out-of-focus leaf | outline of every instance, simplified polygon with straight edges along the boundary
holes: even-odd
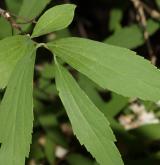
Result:
[[[119,113],[122,109],[123,108],[127,105],[128,102],[128,98],[122,96],[115,93],[112,93],[112,97],[110,101],[103,106],[104,111],[102,112],[107,116],[109,115],[113,117]]]
[[[120,22],[122,18],[123,14],[122,16],[122,10],[118,9],[113,9],[110,14],[110,17],[109,28],[111,31],[115,30],[119,30],[121,27]]]
[[[79,38],[73,37],[69,37],[71,38],[60,39],[53,42],[47,44],[49,49],[57,56],[59,57],[76,69],[80,72],[84,74],[92,80],[101,86],[102,88],[109,89],[121,95],[129,97],[138,97],[144,100],[158,101],[160,98],[160,71],[148,61],[141,57],[136,55],[136,53],[125,48],[118,47],[105,44],[99,42],[86,39]]]
[[[100,165],[96,162],[94,162],[93,165]]]
[[[70,154],[67,158],[67,160],[69,164],[70,165],[93,165],[93,161],[79,154]]]
[[[30,158],[37,160],[41,159],[45,157],[43,150],[43,149],[39,143],[38,143],[37,139],[39,139],[39,135],[35,134],[34,133],[32,140],[31,148],[30,153]]]
[[[157,5],[160,7],[160,0],[156,0]]]
[[[59,31],[57,31],[55,32],[56,38],[56,39],[70,37],[71,35],[71,34],[68,28],[66,28]]]
[[[11,13],[18,14],[20,7],[23,1],[24,0],[5,0],[6,5],[7,7],[7,11],[8,9]]]
[[[47,134],[47,135],[51,140],[55,142],[55,144],[57,144],[63,146],[64,148],[68,148],[68,145],[64,136],[59,130],[53,129],[55,130],[50,131],[52,130],[46,130]]]
[[[33,32],[32,37],[38,37],[38,36],[46,34],[52,32],[60,30],[65,28],[70,24],[73,19],[74,15],[74,11],[76,6],[72,4],[65,4],[63,5],[58,5],[48,10],[41,16],[36,25]]]
[[[74,132],[77,137],[82,145],[84,145],[87,149],[96,159],[101,165],[107,165],[105,164],[114,165],[119,164],[119,165],[123,164],[121,157],[114,143],[115,139],[115,138],[107,120],[104,116],[96,107],[87,96],[80,88],[76,82],[66,69],[62,68],[57,62],[56,75],[56,82],[57,88],[59,92],[59,95],[63,103],[71,122],[73,129]]]
[[[111,95],[112,95],[111,100],[108,102],[104,102],[101,98],[97,90],[96,89],[96,84],[90,80],[85,76],[81,74],[79,76],[78,82],[80,86],[85,92],[98,108],[107,116],[113,117],[123,109],[128,102],[128,98],[124,97],[113,92]]]
[[[53,32],[55,33],[50,33],[50,34],[45,37],[47,37],[47,41],[50,42],[56,39],[64,38],[72,36],[71,35],[71,34],[68,28],[63,29],[58,31]]]
[[[6,87],[9,78],[13,70],[20,58],[22,58],[27,52],[31,52],[34,46],[33,47],[33,42],[28,38],[30,37],[22,36],[15,36],[13,37],[8,37],[2,40],[0,40],[0,88],[2,88]]]
[[[39,118],[39,120],[43,127],[51,127],[59,125],[58,124],[57,120],[55,116],[56,115],[49,114],[47,115],[41,115]]]
[[[38,98],[36,99],[44,100],[48,100],[48,95],[44,92],[41,90],[38,89],[40,88],[35,88],[34,91],[34,97]]]
[[[43,103],[39,100],[34,97],[33,101],[34,107],[35,116],[38,115],[42,114],[44,111],[45,107]]]
[[[54,141],[52,140],[47,136],[46,138],[46,142],[44,147],[44,151],[47,159],[50,164],[53,165],[55,160],[55,146],[56,148]]]
[[[48,64],[47,63],[44,67],[44,68],[41,74],[42,76],[43,77],[49,79],[51,79],[55,77],[55,69],[54,65]]]
[[[143,33],[139,26],[137,25],[130,25],[132,26],[121,28],[123,29],[118,30],[110,37],[105,40],[104,43],[110,44],[127,48],[132,49],[142,45],[145,41],[144,40]],[[155,33],[159,28],[159,24],[151,20],[148,21],[147,30],[150,35],[151,35]]]
[[[159,140],[160,140],[160,130],[159,132],[160,128],[160,124],[159,123],[157,124],[147,124],[143,126],[141,126],[137,128],[130,131],[130,133],[134,135],[140,139],[148,141]]]
[[[101,98],[96,88],[97,86],[97,85],[85,76],[81,74],[79,74],[78,82],[80,86],[85,92],[96,106],[101,110],[102,110],[104,105],[105,105],[105,103]]]
[[[1,144],[0,153],[0,164],[11,165],[24,165],[25,161],[25,157],[28,157],[30,149],[31,138],[33,123],[33,95],[32,97],[33,89],[33,77],[34,65],[35,53],[35,49],[32,45],[32,50],[25,54],[25,56],[20,59],[15,68],[9,80],[8,86],[1,104],[0,109],[0,122],[1,120],[0,129],[0,140]],[[11,52],[14,53],[14,51]]]
[[[0,34],[0,39],[3,39],[4,38],[12,35],[12,29],[10,23],[2,17],[0,17],[0,29],[1,27]]]
[[[51,81],[41,78],[40,77],[39,84],[39,88],[44,91],[41,91],[45,93],[45,95],[46,95],[51,98],[52,97],[53,97],[57,94],[57,90],[55,84],[51,83]]]
[[[26,22],[36,18],[43,10],[51,0],[33,0],[29,1],[27,0],[23,0],[23,2],[20,9],[19,14],[18,14],[20,18],[18,19],[20,23],[21,22]],[[29,27],[29,24],[24,24],[26,25],[22,25],[22,29],[25,30]]]
[[[80,74],[79,77],[78,82],[80,86],[86,93],[89,97],[94,103],[104,114],[108,119],[110,123],[113,130],[119,134],[126,137],[130,137],[129,136],[123,128],[118,122],[116,122],[114,118],[111,117],[113,117],[123,109],[128,102],[128,98],[126,98],[115,93],[112,93],[112,97],[110,101],[108,102],[104,102],[101,98],[96,89],[96,84],[95,84],[85,76]]]
[[[41,89],[45,90],[49,85],[50,87],[51,82],[50,81],[46,79],[40,78],[39,80],[39,84],[38,84],[40,89]]]

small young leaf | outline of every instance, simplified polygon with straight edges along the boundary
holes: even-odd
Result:
[[[31,51],[32,50],[34,46],[33,47],[33,42],[28,38],[30,37],[22,36],[16,36],[12,37],[9,37],[4,39],[0,41],[0,88],[4,88],[7,85],[8,81],[9,78],[15,66],[21,57],[27,54],[26,53]]]
[[[29,150],[30,148],[32,128],[33,118],[33,105],[32,100],[33,76],[34,64],[35,54],[35,50],[33,50],[20,59],[15,68],[11,76],[10,80],[8,84],[7,89],[1,104],[0,109],[0,141],[1,145],[0,152],[0,164],[9,165],[24,165],[25,163],[25,157],[28,157]]]
[[[75,5],[71,4],[66,4],[62,5],[58,5],[48,10],[42,15],[38,21],[36,26],[35,27],[33,32],[32,37],[37,37],[41,35],[42,35],[55,31],[60,30],[65,28],[70,24],[73,19],[75,7]]]
[[[106,88],[124,96],[131,97],[138,97],[142,99],[147,100],[156,101],[160,99],[160,71],[148,61],[143,59],[142,57],[136,55],[136,53],[127,49],[109,45],[98,42],[80,38],[71,37],[69,38],[61,39],[54,42],[48,43],[48,48],[52,51],[66,62],[79,71],[87,76],[102,87],[102,88]]]
[[[73,78],[66,69],[65,69],[57,63],[56,74],[56,82],[57,88],[59,92],[59,95],[63,103],[71,122],[73,129],[74,132],[77,137],[82,145],[84,144],[87,149],[96,159],[101,165],[122,165],[123,163],[120,155],[114,143],[115,139],[111,129],[107,120],[104,116],[91,101],[87,96],[81,89]]]

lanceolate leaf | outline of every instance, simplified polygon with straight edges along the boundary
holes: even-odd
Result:
[[[28,38],[30,37],[22,36],[15,36],[13,37],[9,37],[4,39],[0,41],[0,88],[4,88],[7,85],[8,81],[9,78],[14,68],[18,61],[22,56],[26,55],[26,53],[31,51],[33,48],[33,42]]]
[[[8,86],[0,107],[0,141],[1,145],[0,152],[0,164],[9,165],[24,165],[25,163],[25,157],[27,157],[29,152],[31,140],[32,127],[33,119],[33,111],[32,113],[33,107],[32,99],[33,77],[34,64],[35,54],[35,50],[33,50],[20,59],[13,72],[9,81]]]
[[[87,149],[96,159],[100,164],[101,165],[122,165],[123,163],[120,155],[114,143],[115,139],[111,129],[107,120],[104,116],[96,107],[87,96],[80,88],[76,82],[68,72],[62,67],[58,64],[57,63],[56,74],[56,83],[59,93],[59,95],[63,103],[71,122],[73,129],[74,132],[77,137],[82,145],[84,144]]]
[[[136,53],[127,49],[109,45],[90,40],[71,37],[72,38],[67,38],[58,40],[54,42],[48,44],[49,49],[55,53],[58,56],[68,63],[73,67],[79,71],[87,76],[101,86],[101,87],[109,89],[119,94],[130,97],[138,97],[142,99],[147,100],[156,101],[160,99],[160,73],[158,69],[152,65],[149,61],[145,60],[141,57],[137,56]]]
[[[66,28],[71,22],[73,19],[75,7],[75,5],[70,4],[67,4],[63,5],[58,5],[48,10],[42,15],[38,21],[36,26],[35,27],[33,32],[32,37],[36,37],[42,35],[59,30]]]

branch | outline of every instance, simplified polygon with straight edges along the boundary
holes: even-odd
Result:
[[[17,16],[13,14],[12,14],[9,12],[1,8],[0,9],[0,16],[1,16],[8,21],[11,25],[13,29],[16,29],[22,33],[24,33],[22,30],[21,26],[20,25],[20,24],[35,23],[36,23],[35,19],[29,20],[26,19],[19,16]],[[16,22],[16,20],[17,18],[26,21],[24,22]]]
[[[147,20],[145,15],[144,8],[143,9],[144,5],[140,0],[131,0],[131,2],[132,2],[134,6],[137,11],[137,17],[140,24],[142,28],[143,32],[144,39],[145,39],[149,54],[151,62],[154,64],[156,63],[156,55],[155,55],[150,42],[148,30],[147,32]]]
[[[22,30],[20,26],[20,25],[17,24],[15,20],[14,20],[9,12],[0,8],[0,15],[10,23],[13,28],[19,30],[21,33],[22,31]]]

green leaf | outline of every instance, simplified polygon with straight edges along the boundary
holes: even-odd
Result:
[[[30,37],[22,36],[15,36],[13,37],[9,37],[4,39],[0,41],[0,88],[3,88],[7,85],[8,81],[8,80],[15,66],[21,57],[22,58],[28,52],[30,52],[33,48],[33,42],[28,38]]]
[[[19,22],[23,22],[31,20],[36,18],[43,10],[47,5],[48,4],[49,4],[51,0],[31,0],[29,3],[28,0],[23,0],[23,2],[18,15],[19,15],[21,21]],[[22,25],[23,30],[24,30],[28,29],[26,28],[29,27],[30,24],[24,24],[26,25]],[[24,21],[23,19],[24,17]]]
[[[37,140],[38,138],[39,140],[40,136],[37,132],[36,134],[33,134],[32,139],[32,143],[30,149],[31,147],[30,154],[30,158],[36,160],[37,161],[41,159],[41,160],[45,158],[45,155],[44,150]]]
[[[131,97],[138,97],[142,99],[147,100],[156,101],[160,99],[160,74],[159,70],[148,61],[143,59],[142,57],[136,56],[136,53],[127,49],[109,45],[94,41],[86,39],[78,38],[70,37],[72,38],[67,38],[58,40],[54,42],[48,43],[48,48],[54,53],[80,72],[87,76],[102,87],[102,88],[109,89],[115,92],[124,96]]]
[[[160,139],[160,135],[159,128],[160,130],[160,125],[159,123],[157,124],[147,124],[131,130],[130,133],[136,136],[137,137],[139,138],[137,139],[142,139],[144,142],[144,140],[146,141],[150,141],[159,140]]]
[[[160,6],[160,0],[156,0],[156,2],[158,6],[159,8]]]
[[[117,115],[128,103],[129,99],[128,101],[128,98],[122,96],[115,93],[112,93],[112,97],[110,101],[103,106],[103,112],[107,117],[108,115],[113,117]]]
[[[106,103],[103,101],[98,92],[96,88],[97,86],[97,84],[96,84],[85,76],[81,74],[79,74],[78,83],[81,88],[89,97],[100,110],[104,110],[103,108]]]
[[[120,23],[123,16],[123,14],[122,10],[118,9],[113,9],[110,13],[109,25],[109,29],[112,31],[117,30],[121,28],[121,24]]]
[[[93,161],[79,154],[71,154],[67,157],[67,161],[68,161],[70,165],[93,165]]]
[[[65,148],[68,148],[69,147],[67,141],[64,136],[64,134],[62,134],[62,133],[59,129],[55,129],[49,130],[50,129],[45,129],[46,133],[47,131],[47,136],[56,144],[61,146]]]
[[[112,44],[114,45],[123,47],[131,49],[135,48],[142,45],[145,41],[143,36],[143,32],[142,32],[140,27],[137,25],[130,25],[132,26],[122,28],[122,29],[116,31],[111,37],[107,38],[104,42],[108,44]],[[159,28],[159,24],[151,20],[149,20],[147,26],[147,30],[150,35],[154,34]],[[132,36],[133,37],[128,37],[128,36]]]
[[[45,64],[45,65],[41,73],[42,77],[47,79],[51,79],[55,77],[55,69],[54,65],[50,64]]]
[[[62,67],[58,64],[57,63],[56,74],[56,82],[57,88],[59,92],[59,95],[63,103],[71,122],[73,129],[74,132],[77,137],[82,145],[84,144],[87,149],[96,159],[101,165],[122,165],[123,163],[120,155],[114,143],[115,139],[115,138],[107,120],[104,116],[96,107],[87,96],[81,89],[76,82],[68,72]]]
[[[3,39],[4,38],[12,35],[12,29],[10,24],[7,20],[2,17],[0,17],[0,28],[1,26],[0,35],[0,39]]]
[[[39,117],[39,121],[43,127],[53,127],[58,125],[57,119],[56,119],[55,115],[51,114],[47,114],[49,115],[42,115]]]
[[[53,165],[55,161],[56,157],[55,155],[56,145],[52,139],[50,139],[47,135],[46,137],[46,142],[44,147],[44,151],[47,159],[50,164]]]
[[[58,5],[48,10],[41,16],[36,25],[33,32],[32,37],[38,37],[38,36],[46,34],[52,32],[60,30],[66,28],[71,22],[73,20],[74,12],[76,6],[71,4],[66,4],[62,5]]]
[[[5,0],[5,3],[7,7],[7,11],[8,10],[12,13],[17,14],[18,13],[23,0]]]
[[[25,157],[28,157],[29,149],[30,149],[31,137],[33,121],[33,105],[32,101],[33,79],[34,63],[35,55],[35,51],[34,49],[30,52],[26,53],[26,56],[22,57],[17,64],[13,72],[9,81],[8,86],[1,104],[0,109],[0,122],[1,120],[0,128],[0,140],[1,144],[0,153],[0,164],[11,165],[24,165],[25,163]]]

